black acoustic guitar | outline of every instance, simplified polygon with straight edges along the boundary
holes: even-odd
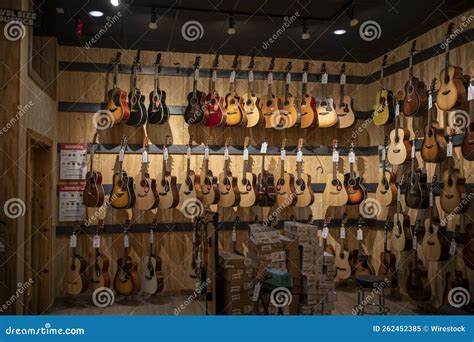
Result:
[[[166,123],[169,117],[169,110],[166,104],[166,92],[160,89],[159,78],[159,74],[161,71],[161,53],[158,53],[156,59],[154,66],[154,87],[152,93],[151,91],[149,97],[148,120],[148,124],[162,124]]]
[[[132,126],[138,127],[143,126],[147,122],[148,118],[148,113],[144,101],[145,101],[145,97],[137,86],[137,72],[141,72],[140,50],[138,50],[136,55],[134,61],[132,68],[132,88],[129,94],[130,117],[126,124]]]
[[[429,203],[429,189],[427,183],[427,174],[423,172],[420,168],[415,169],[415,160],[414,151],[416,143],[416,134],[413,142],[411,160],[411,167],[409,180],[407,190],[405,196],[405,200],[406,204],[409,208],[416,209],[424,209],[428,207]]]
[[[184,118],[186,124],[191,125],[205,123],[207,115],[207,111],[205,108],[205,100],[206,94],[196,89],[199,77],[200,56],[196,56],[194,65],[193,84],[193,91],[188,94],[187,98],[188,104],[185,111]]]

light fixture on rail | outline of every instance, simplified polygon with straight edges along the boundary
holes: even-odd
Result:
[[[234,35],[236,32],[234,19],[232,14],[230,14],[228,20],[228,26],[227,33],[230,35]]]
[[[154,8],[152,8],[151,17],[150,21],[148,25],[149,29],[153,30],[157,29],[157,18],[156,9]]]
[[[110,0],[110,2],[114,7],[118,7],[119,5],[119,0]]]
[[[348,10],[348,15],[350,19],[350,26],[353,27],[357,26],[359,22],[357,18],[355,16],[353,7],[350,7]]]
[[[310,34],[308,30],[306,19],[304,19],[303,22],[303,30],[301,38],[304,40],[306,40],[310,38]]]

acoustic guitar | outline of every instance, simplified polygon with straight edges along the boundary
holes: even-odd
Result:
[[[163,124],[167,122],[170,114],[169,109],[166,103],[166,92],[160,89],[159,76],[160,71],[161,73],[161,53],[158,53],[154,65],[154,87],[149,96],[148,119],[148,124]]]
[[[141,67],[140,52],[138,49],[132,67],[132,88],[129,94],[130,118],[126,122],[127,125],[138,127],[142,126],[147,123],[148,117],[148,112],[144,102],[145,102],[145,97],[137,86],[137,73],[142,71]]]
[[[253,72],[254,64],[254,56],[252,56],[248,67],[249,71],[248,72],[248,86],[247,93],[243,101],[243,109],[245,113],[247,120],[247,127],[249,128],[257,126],[262,120],[262,113],[260,107],[261,107],[260,98],[258,98],[253,89],[254,76]]]
[[[164,283],[162,271],[161,270],[162,266],[162,262],[161,258],[153,253],[154,239],[154,233],[153,228],[149,231],[148,252],[143,258],[142,262],[141,285],[141,289],[144,293],[149,294],[153,294],[162,291]],[[156,219],[154,219],[154,227],[156,224]]]
[[[268,89],[267,95],[262,96],[262,112],[264,117],[265,123],[265,128],[275,128],[279,127],[280,123],[280,113],[278,107],[278,102],[276,96],[272,93],[273,77],[273,73],[275,58],[273,57],[269,65],[268,69],[267,86],[267,91]]]
[[[387,171],[386,158],[387,138],[386,136],[384,146],[381,151],[382,167],[379,177],[378,184],[376,190],[376,200],[383,206],[389,206],[394,204],[396,200],[397,192],[396,181],[396,177],[394,173],[388,170]]]
[[[445,46],[445,65],[439,75],[440,85],[437,95],[437,104],[440,109],[446,111],[461,107],[466,100],[466,89],[463,80],[463,72],[462,68],[450,64],[449,59],[449,38],[452,34],[454,23],[449,23],[447,32],[443,43]]]
[[[201,124],[206,122],[208,114],[207,110],[205,106],[205,100],[206,94],[198,90],[197,91],[197,86],[199,78],[200,56],[196,56],[195,61],[193,65],[194,70],[193,77],[193,90],[187,96],[188,103],[185,110],[184,119],[185,123],[189,125]]]
[[[373,275],[375,272],[373,267],[369,260],[369,256],[365,254],[363,244],[362,245],[363,238],[362,221],[363,220],[359,219],[358,227],[357,231],[358,249],[354,250],[351,257],[352,267],[352,273],[354,276]]]
[[[240,195],[240,207],[252,207],[258,203],[257,177],[253,172],[252,174],[249,164],[249,158],[248,149],[250,138],[246,137],[244,141],[243,160],[243,166],[242,177],[238,183],[238,187]]]
[[[433,213],[434,201],[433,189],[436,183],[436,175],[434,175],[431,185],[429,195],[429,217],[425,221],[425,232],[422,243],[423,254],[426,260],[431,261],[443,261],[448,259],[449,253],[449,243],[445,236],[446,226],[441,226],[439,218],[435,217]]]
[[[467,198],[468,192],[466,186],[466,178],[461,173],[459,169],[453,166],[454,162],[453,156],[448,161],[448,169],[443,172],[443,186],[440,198],[441,209],[447,213],[464,214],[469,208],[471,199]],[[450,141],[452,138],[450,135]]]
[[[334,262],[336,269],[336,276],[335,274],[336,281],[341,281],[350,278],[352,272],[350,262],[350,255],[349,251],[345,249],[346,231],[345,226],[347,222],[347,215],[344,215],[340,228],[339,243],[336,247],[335,252],[335,257]]]
[[[343,63],[340,73],[340,91],[339,96],[336,100],[335,110],[337,114],[338,120],[338,128],[347,128],[352,126],[355,122],[355,115],[352,107],[353,99],[349,96],[345,94],[346,75],[345,72],[345,64]]]
[[[160,209],[167,209],[174,208],[178,205],[179,201],[179,193],[177,187],[177,180],[176,176],[172,175],[170,170],[169,161],[169,155],[168,148],[171,144],[171,140],[170,136],[166,136],[165,143],[163,149],[163,158],[162,171],[160,176],[159,174],[157,178],[159,181],[157,187],[159,198],[159,205]]]
[[[265,138],[260,151],[262,156],[261,163],[261,171],[259,175],[257,180],[259,201],[261,207],[271,207],[275,204],[276,200],[276,196],[275,181],[273,173],[270,172],[265,169],[265,158],[268,144]]]
[[[326,86],[328,82],[328,75],[326,71],[326,66],[323,62],[321,70],[321,89],[322,97],[317,105],[318,121],[318,127],[323,128],[333,127],[338,124],[338,116],[334,107],[334,101],[332,98],[328,98],[326,94]]]
[[[466,266],[470,268],[472,271],[474,268],[474,225],[472,222],[465,226],[466,242],[467,240],[466,244],[462,250],[463,256],[464,261]]]
[[[76,223],[73,229],[73,232],[70,238],[71,258],[69,267],[68,267],[66,276],[67,282],[67,290],[66,292],[70,295],[76,295],[82,293],[86,291],[88,286],[88,280],[86,272],[87,268],[86,262],[84,258],[78,254],[76,250],[77,244],[77,233],[80,229],[79,223]]]
[[[93,239],[94,259],[94,266],[92,271],[91,282],[94,289],[102,287],[110,287],[111,283],[111,278],[109,273],[110,261],[108,257],[104,254],[100,252],[101,238],[101,233],[104,228],[104,219],[98,219],[97,228],[96,233]]]
[[[411,152],[410,135],[410,131],[406,128],[400,128],[400,102],[403,95],[401,92],[397,93],[395,109],[395,127],[390,133],[390,144],[389,142],[387,157],[389,162],[393,165],[399,165],[403,164],[409,160]]]
[[[186,155],[186,170],[183,178],[184,180],[179,190],[179,196],[180,206],[183,210],[185,204],[189,203],[190,199],[199,201],[203,201],[203,197],[201,181],[201,177],[195,171],[191,169],[191,156],[192,148],[193,136],[191,135],[188,143]]]
[[[413,56],[416,50],[416,40],[413,40],[411,48],[409,54],[409,78],[404,87],[405,92],[405,96],[403,102],[403,112],[406,117],[412,116],[417,117],[424,114],[427,109],[428,104],[427,91],[425,83],[414,76],[413,71]]]
[[[242,108],[243,106],[243,101],[238,95],[236,91],[236,72],[238,64],[238,56],[235,56],[233,62],[232,69],[229,82],[229,93],[226,95],[225,100],[226,126],[234,126],[246,124],[246,119],[245,114]]]
[[[433,106],[433,96],[436,84],[436,77],[432,81],[428,97],[428,121],[424,129],[424,137],[421,149],[421,157],[425,162],[434,163],[438,163],[442,161],[446,158],[446,154],[447,144],[444,133],[444,130],[436,120],[433,120],[433,111],[436,119],[437,115],[437,110],[436,106]]]
[[[378,276],[382,277],[387,280],[390,287],[398,287],[398,277],[396,267],[396,259],[395,255],[388,250],[388,225],[391,219],[387,219],[384,229],[384,248],[380,255],[380,264],[377,273]]]
[[[311,206],[314,201],[314,194],[311,185],[311,177],[308,173],[303,173],[303,153],[302,149],[303,145],[303,138],[299,138],[298,142],[297,153],[297,160],[295,188],[295,192],[297,199],[295,206],[300,208],[305,207]]]
[[[332,174],[328,174],[326,177],[326,183],[325,188],[323,194],[323,203],[329,206],[342,206],[346,204],[348,200],[348,194],[344,186],[344,175],[338,172],[339,154],[337,150],[337,140],[334,138],[332,146],[333,150],[332,157],[333,168],[332,169]]]
[[[309,62],[305,62],[302,74],[302,85],[301,96],[298,97],[297,102],[298,112],[300,113],[301,119],[300,126],[301,128],[316,127],[318,126],[318,115],[317,111],[315,98],[308,93],[307,86],[308,80]]]
[[[217,79],[217,71],[218,65],[219,55],[216,55],[212,65],[211,71],[210,86],[209,92],[205,100],[205,104],[208,114],[205,126],[212,127],[222,126],[226,121],[226,116],[224,108],[224,98],[220,97],[217,91],[215,86]]]
[[[123,162],[125,153],[125,149],[127,144],[127,137],[123,136],[121,140],[121,146],[117,160],[112,181],[112,188],[109,199],[111,206],[116,209],[123,209],[132,208],[135,204],[136,200],[136,196],[134,190],[134,181],[133,177],[129,177],[126,172],[123,168]]]
[[[203,166],[201,170],[200,178],[201,190],[202,188],[203,204],[208,205],[216,204],[219,202],[220,196],[217,177],[214,176],[212,171],[209,168],[209,138],[206,143],[204,154]]]
[[[294,175],[285,171],[286,153],[285,146],[286,148],[287,139],[285,138],[282,143],[280,154],[280,174],[275,186],[276,194],[276,202],[279,207],[287,207],[296,205],[297,199],[295,185],[295,180]]]
[[[158,205],[159,199],[159,195],[157,189],[156,180],[151,178],[148,169],[149,165],[148,150],[149,141],[148,137],[145,137],[143,146],[144,150],[142,154],[142,160],[141,169],[139,173],[135,176],[135,189],[136,199],[135,208],[142,210],[150,210],[156,208]]]
[[[356,176],[354,169],[355,160],[354,143],[355,142],[351,142],[349,154],[349,161],[350,171],[344,175],[344,186],[348,195],[347,205],[356,205],[362,203],[367,197],[367,191],[364,185],[360,176]]]
[[[406,214],[401,211],[401,205],[400,201],[401,191],[401,186],[403,183],[403,177],[398,185],[396,211],[393,218],[393,225],[391,237],[391,245],[393,250],[401,252],[410,250],[412,246],[412,241],[410,229],[410,217]]]
[[[376,103],[374,106],[373,116],[373,120],[374,124],[379,126],[392,123],[394,116],[394,110],[393,95],[392,91],[388,90],[384,88],[384,69],[387,63],[387,59],[388,55],[384,55],[381,67],[380,75],[380,88],[376,96]]]
[[[114,288],[118,295],[128,296],[137,292],[140,290],[140,280],[139,276],[137,272],[137,264],[132,262],[132,258],[128,255],[129,243],[128,231],[130,230],[131,226],[131,222],[127,219],[126,223],[124,227],[123,238],[123,250],[122,257],[118,259],[117,264],[117,271],[114,278]]]
[[[90,149],[90,169],[86,175],[86,183],[83,194],[83,202],[86,207],[100,207],[103,205],[105,196],[103,187],[102,182],[102,174],[98,171],[94,170],[94,155],[96,147],[98,143],[99,133],[95,132]]]
[[[227,138],[224,149],[224,165],[223,172],[220,173],[218,179],[218,186],[220,194],[219,205],[223,207],[230,207],[237,206],[240,201],[240,194],[238,186],[237,177],[233,177],[232,173],[230,170],[230,163],[229,152],[228,148],[230,143],[230,138]]]
[[[417,249],[418,243],[418,235],[421,231],[420,227],[420,223],[418,220],[412,232],[413,244],[413,248],[414,260],[409,263],[408,267],[410,271],[407,278],[405,287],[408,295],[413,301],[418,302],[425,302],[431,299],[432,295],[431,285],[428,276],[428,272],[427,268],[423,265],[423,261],[418,258],[418,253]]]
[[[415,148],[417,139],[417,135],[415,132],[415,138],[413,142],[411,157],[411,166],[409,178],[408,187],[405,194],[405,202],[408,207],[414,209],[424,209],[428,207],[429,203],[429,191],[427,181],[427,174],[420,169],[419,168],[415,169],[415,164],[416,160],[415,153]]]
[[[122,122],[126,122],[130,116],[130,109],[127,100],[127,92],[118,87],[117,82],[117,78],[119,67],[120,69],[121,52],[117,52],[113,65],[114,72],[113,79],[113,88],[108,91],[106,109],[112,114],[113,120],[113,124],[118,124]]]
[[[299,123],[301,118],[300,114],[297,109],[296,99],[297,98],[290,93],[291,80],[291,76],[292,62],[288,62],[286,69],[286,78],[285,85],[284,96],[279,99],[280,123],[277,127],[281,129],[284,128],[290,128],[300,124]]]
[[[462,154],[464,158],[469,161],[473,161],[474,159],[474,99],[474,77],[471,77],[470,84],[468,90],[469,112],[469,120],[465,130],[463,141],[461,148]]]

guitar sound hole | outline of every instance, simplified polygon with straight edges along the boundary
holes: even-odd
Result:
[[[448,185],[449,187],[453,186],[453,180],[450,178],[447,183],[448,183]]]
[[[223,180],[223,184],[226,186],[228,186],[230,183],[228,178],[226,178]]]
[[[204,180],[204,184],[207,186],[211,184],[210,180],[208,180],[210,179],[206,177]]]
[[[333,186],[337,186],[338,184],[338,180],[337,179],[333,179],[331,183]]]
[[[271,107],[272,105],[272,101],[267,101],[267,105],[266,103],[267,107]]]
[[[248,180],[244,179],[241,180],[242,185],[247,186],[248,184]]]
[[[143,188],[144,188],[148,185],[147,184],[146,180],[141,180],[140,182],[140,186]]]

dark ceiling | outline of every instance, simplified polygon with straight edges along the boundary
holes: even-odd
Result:
[[[92,46],[122,49],[135,49],[200,53],[215,53],[233,55],[254,55],[291,58],[354,61],[367,62],[473,7],[473,0],[361,0],[357,1],[337,0],[308,0],[286,1],[264,0],[205,0],[201,1],[175,0],[156,1],[148,0],[120,0],[120,7],[113,7],[108,0],[43,0],[38,2],[41,19],[35,34],[55,35],[61,45],[83,46],[97,33],[104,28],[108,17],[113,18],[119,10],[122,15],[117,22],[111,25]],[[380,37],[372,41],[364,41],[359,34],[359,27],[366,21],[375,21],[381,27]],[[191,20],[199,22],[203,29],[202,37],[194,41],[183,39],[182,25]],[[148,29],[152,7],[156,7],[158,17],[156,30]],[[228,18],[232,11],[237,34],[231,35],[227,34]],[[79,38],[75,32],[77,17],[84,22],[83,35]],[[92,18],[88,13],[91,9],[104,11],[105,15],[100,18]],[[303,18],[307,23],[310,39],[302,40]],[[351,28],[349,14],[352,9],[359,22],[357,26]],[[278,36],[275,42],[264,48],[264,42],[274,35]],[[348,33],[338,36],[332,33],[337,29],[345,29]],[[292,22],[283,30],[285,18]],[[64,14],[57,14],[57,8],[63,8]]]

